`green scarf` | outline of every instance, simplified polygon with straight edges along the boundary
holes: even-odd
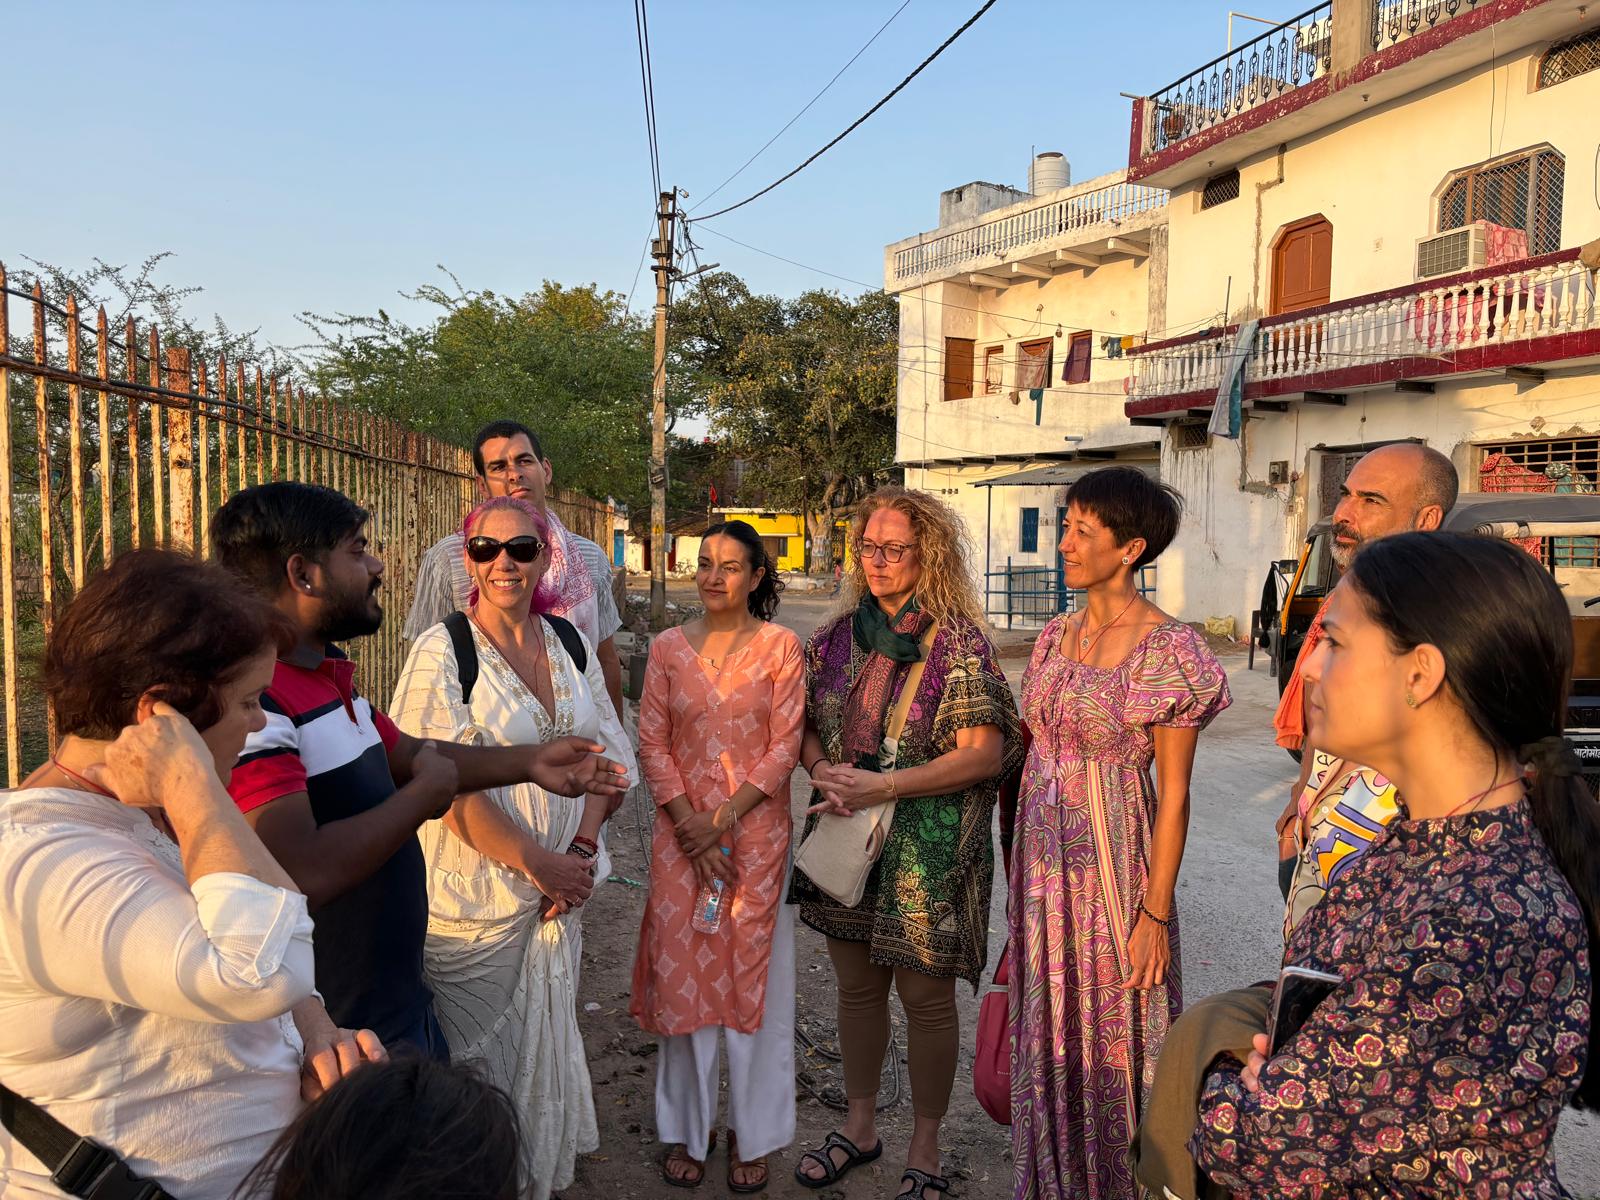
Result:
[[[853,637],[856,644],[869,654],[875,652],[897,663],[912,663],[920,660],[922,656],[919,633],[902,633],[895,630],[909,611],[918,611],[914,595],[892,618],[885,614],[873,596],[869,593],[863,596],[853,617]],[[920,620],[915,628],[922,626]]]

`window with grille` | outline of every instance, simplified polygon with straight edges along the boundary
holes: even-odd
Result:
[[[1038,507],[1025,507],[1021,510],[1021,523],[1019,541],[1019,553],[1036,553],[1038,549],[1039,511]]]
[[[1480,445],[1479,489],[1487,492],[1593,493],[1600,490],[1600,437],[1541,439]],[[1551,567],[1600,568],[1600,538],[1591,537],[1529,539],[1540,544],[1528,546]]]
[[[1238,170],[1234,169],[1214,177],[1207,181],[1202,192],[1200,207],[1204,210],[1237,198],[1240,194],[1240,178]]]
[[[1594,30],[1552,46],[1540,61],[1537,86],[1541,89],[1560,83],[1600,68],[1600,30]]]
[[[1170,427],[1171,444],[1174,451],[1194,451],[1207,449],[1209,441],[1207,423],[1202,421],[1181,421],[1173,423]]]
[[[1549,254],[1561,248],[1562,196],[1564,181],[1564,160],[1558,152],[1547,148],[1465,170],[1452,178],[1439,197],[1438,231],[1442,233],[1481,221],[1527,232],[1529,255]]]
[[[1003,388],[1004,346],[999,345],[986,347],[984,355],[984,392],[989,395],[998,394]]]

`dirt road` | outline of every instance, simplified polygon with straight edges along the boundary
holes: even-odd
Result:
[[[1273,974],[1281,953],[1281,902],[1276,887],[1271,829],[1293,777],[1292,763],[1266,737],[1277,689],[1261,668],[1248,673],[1241,654],[1225,658],[1236,703],[1201,738],[1194,783],[1194,815],[1178,894],[1184,923],[1183,991],[1192,999]],[[648,878],[648,799],[636,794],[613,820],[609,843],[619,881],[598,888],[585,917],[585,952],[580,1001],[601,1132],[601,1149],[580,1162],[578,1179],[564,1200],[651,1200],[685,1194],[662,1183],[653,1118],[655,1044],[626,1015],[631,971]],[[791,1174],[798,1156],[835,1126],[839,1116],[814,1096],[840,1099],[842,1080],[836,1063],[813,1051],[796,1055],[800,1078],[797,1144],[771,1159],[771,1197],[822,1197],[826,1200],[879,1200],[895,1195],[911,1120],[908,1088],[880,1117],[886,1152],[880,1163],[853,1173],[840,1188],[812,1191],[796,1185]],[[971,1088],[972,1047],[978,1001],[969,988],[958,984],[963,1051],[944,1137],[946,1173],[963,1200],[1008,1200],[1012,1193],[1009,1130],[995,1124],[974,1101]],[[822,938],[802,925],[797,927],[797,1023],[820,1047],[832,1048],[834,993]],[[1600,1123],[1570,1111],[1563,1117],[1556,1147],[1563,1181],[1574,1196],[1600,1200]],[[829,602],[825,593],[794,593],[785,599],[779,619],[805,636],[822,620]],[[1019,684],[1032,635],[1000,635],[1003,665],[1015,688]],[[698,1195],[725,1197],[726,1156],[718,1150]],[[997,886],[990,922],[992,968],[1003,940],[1005,894]],[[796,772],[791,804],[799,815],[807,798],[803,772]],[[692,588],[679,584],[670,593],[679,603],[693,603]],[[903,1022],[895,1009],[896,1046],[904,1053]],[[885,1098],[894,1085],[886,1070]]]

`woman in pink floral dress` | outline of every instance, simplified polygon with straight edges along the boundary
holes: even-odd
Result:
[[[1175,887],[1187,829],[1190,775],[1199,731],[1231,702],[1224,672],[1198,633],[1140,597],[1136,574],[1172,542],[1181,516],[1181,497],[1133,468],[1108,468],[1085,475],[1070,488],[1060,548],[1068,587],[1088,592],[1084,609],[1054,619],[1040,636],[1023,682],[1023,710],[1034,739],[1024,772],[1016,829],[1010,901],[1014,1200],[1133,1200],[1137,1192],[1128,1151],[1162,1039],[1181,1009]]]

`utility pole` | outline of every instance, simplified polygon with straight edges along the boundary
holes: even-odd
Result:
[[[658,236],[652,247],[656,285],[654,340],[654,366],[652,392],[652,445],[649,479],[651,491],[651,572],[650,621],[652,629],[660,630],[665,624],[668,537],[666,527],[667,472],[666,453],[666,360],[669,287],[673,272],[673,245],[676,214],[676,190],[660,193],[658,200]]]

